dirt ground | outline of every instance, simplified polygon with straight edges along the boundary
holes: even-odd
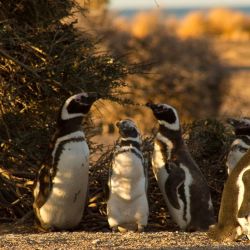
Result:
[[[65,232],[41,233],[35,232],[31,225],[31,227],[27,227],[5,224],[7,225],[1,225],[0,230],[0,249],[23,249],[27,250],[32,249],[109,249],[195,249],[193,250],[200,249],[250,249],[250,242],[244,240],[240,242],[230,243],[225,243],[221,244],[212,240],[207,237],[206,233],[188,233],[176,231],[174,232],[165,231],[157,232],[133,233],[122,233],[100,232],[89,232],[85,231]]]

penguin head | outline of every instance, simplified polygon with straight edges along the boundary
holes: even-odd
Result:
[[[63,105],[61,109],[60,118],[62,120],[67,120],[78,117],[82,117],[88,113],[93,103],[101,97],[98,93],[93,92],[85,93],[87,92],[82,92],[80,93],[72,96],[67,99]]]
[[[167,104],[159,104],[147,103],[146,106],[150,108],[153,112],[154,115],[158,121],[160,125],[162,125],[167,128],[171,130],[176,130],[174,131],[180,130],[180,126],[179,119],[176,109],[171,106]]]
[[[118,127],[121,137],[126,138],[130,137],[131,138],[138,138],[140,135],[139,131],[136,125],[132,120],[128,119],[124,119],[117,122],[116,125]]]
[[[250,135],[250,118],[248,117],[244,117],[237,119],[233,118],[229,118],[227,119],[227,123],[229,123],[232,127],[233,125],[234,130],[236,135]]]

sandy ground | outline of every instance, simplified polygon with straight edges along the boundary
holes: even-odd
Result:
[[[27,249],[25,250],[34,249],[250,249],[250,242],[239,242],[227,244],[220,244],[209,239],[205,233],[195,233],[173,232],[164,232],[128,233],[117,233],[85,232],[58,232],[54,233],[35,233],[15,234],[4,234],[0,236],[0,249]]]
[[[32,249],[110,249],[195,249],[218,249],[222,250],[227,249],[250,249],[250,241],[244,239],[240,242],[222,243],[217,242],[210,239],[205,232],[188,233],[179,231],[149,231],[149,227],[145,233],[134,233],[130,232],[126,233],[113,233],[109,231],[105,232],[98,231],[92,231],[82,230],[71,232],[52,232],[48,233],[40,232],[33,226],[33,221],[25,224],[4,224],[0,225],[0,249],[23,249],[27,250]]]

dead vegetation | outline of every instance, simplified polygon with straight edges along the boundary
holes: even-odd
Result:
[[[87,34],[76,30],[71,23],[65,23],[60,20],[70,14],[71,7],[76,6],[75,2],[70,0],[60,1],[33,1],[29,0],[21,1],[10,0],[12,1],[0,1],[0,38],[1,42],[0,53],[0,167],[0,208],[1,220],[6,221],[15,220],[25,215],[30,210],[31,200],[31,182],[34,178],[38,168],[47,154],[49,141],[55,129],[55,115],[61,104],[67,97],[82,90],[99,92],[108,99],[116,98],[117,88],[125,85],[124,77],[132,71],[132,67],[128,68],[124,63],[114,59],[107,53],[102,53],[96,49],[96,41]],[[89,130],[90,124],[85,124],[87,135]]]

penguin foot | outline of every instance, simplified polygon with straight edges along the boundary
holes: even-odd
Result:
[[[36,222],[34,226],[39,232],[43,232],[43,233],[47,232],[51,232],[56,231],[52,228],[44,225],[41,225],[37,223]]]
[[[140,233],[144,232],[145,230],[145,226],[143,225],[138,225],[138,227],[137,232]]]

